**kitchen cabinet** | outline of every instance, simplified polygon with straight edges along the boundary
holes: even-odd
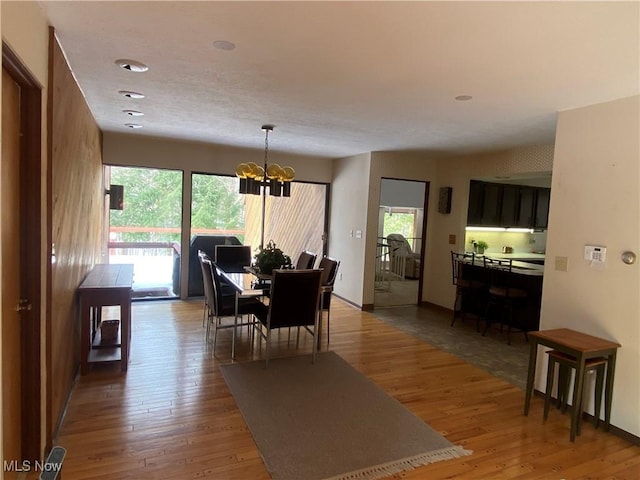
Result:
[[[486,183],[483,187],[483,193],[482,197],[483,201],[482,206],[482,215],[481,219],[482,225],[491,226],[501,226],[501,210],[503,187],[501,184]]]
[[[548,220],[550,200],[550,189],[544,188],[537,188],[536,191],[536,199],[535,216],[533,226],[533,228],[540,229],[546,229],[548,225]]]
[[[500,217],[501,219],[500,226],[507,225],[516,225],[520,216],[519,207],[520,187],[513,185],[504,185],[502,189],[501,208],[501,213]]]
[[[468,209],[468,214],[467,225],[479,225],[482,223],[483,187],[483,182],[475,181],[470,181],[470,187]]]
[[[518,190],[518,212],[514,226],[522,228],[531,228],[533,222],[534,208],[536,200],[536,189],[525,186],[520,186]]]
[[[549,207],[550,189],[519,185],[493,183],[471,180],[470,185],[469,203],[467,223],[470,226],[511,227],[543,229],[547,227]]]

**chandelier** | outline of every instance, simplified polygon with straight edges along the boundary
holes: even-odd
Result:
[[[273,131],[274,125],[263,125],[262,129],[265,133],[264,167],[262,167],[252,162],[244,163],[240,163],[236,168],[236,174],[239,179],[239,194],[262,195],[260,249],[264,246],[266,195],[268,189],[271,196],[277,196],[290,197],[291,191],[291,182],[295,176],[295,170],[291,167],[282,167],[277,164],[268,165],[268,140],[269,132]]]
[[[268,165],[268,140],[269,132],[273,131],[274,125],[263,125],[262,129],[265,133],[264,167],[260,166],[253,162],[241,163],[236,167],[236,176],[240,179],[239,189],[239,193],[244,194],[261,195],[265,195],[268,188],[270,196],[279,196],[290,197],[291,183],[295,176],[295,170],[291,167],[282,167],[277,164]]]

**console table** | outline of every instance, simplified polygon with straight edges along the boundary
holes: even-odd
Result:
[[[93,362],[107,362],[120,361],[122,372],[127,371],[131,333],[131,294],[133,279],[133,265],[127,264],[96,264],[78,288],[81,329],[81,375],[87,374],[89,368],[89,364]],[[104,344],[100,341],[99,324],[101,317],[101,309],[105,306],[120,306],[120,341]]]

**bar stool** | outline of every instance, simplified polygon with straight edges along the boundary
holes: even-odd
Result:
[[[505,322],[507,326],[507,342],[510,346],[511,334],[513,328],[524,333],[525,340],[528,340],[526,327],[523,322],[516,323],[514,315],[514,309],[521,309],[525,307],[528,298],[528,294],[525,290],[518,288],[514,288],[511,284],[513,279],[512,272],[512,259],[502,259],[492,258],[485,256],[483,260],[485,269],[489,272],[490,283],[488,292],[489,298],[486,305],[485,316],[486,325],[482,335],[485,336],[491,325],[491,320],[489,313],[492,308],[497,312],[501,332]]]
[[[555,350],[547,351],[548,359],[547,379],[545,396],[543,421],[547,420],[552,391],[554,382],[555,364],[557,363],[559,367],[557,408],[562,408],[563,413],[566,411],[569,392],[569,387],[571,376],[571,369],[576,370],[576,358]],[[594,411],[595,427],[598,428],[603,390],[605,368],[608,360],[604,357],[599,357],[586,360],[584,373],[585,377],[591,372],[595,371],[596,375],[595,390],[594,389],[595,406]],[[579,417],[577,427],[577,433],[579,436],[581,429],[581,422]],[[571,408],[579,408],[579,412],[583,411],[582,404]]]
[[[471,271],[464,272],[465,268],[474,267],[475,253],[460,253],[451,251],[452,269],[452,282],[456,287],[456,296],[454,301],[453,316],[451,326],[454,326],[457,317],[461,312],[463,322],[467,313],[476,313],[478,324],[477,328],[479,332],[479,316],[477,312],[480,294],[486,288],[486,284],[480,280],[474,278]]]

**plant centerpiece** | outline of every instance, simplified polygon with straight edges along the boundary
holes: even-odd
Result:
[[[488,247],[488,245],[486,241],[480,240],[475,243],[477,252],[479,254],[484,254],[485,251]]]
[[[272,239],[267,245],[259,249],[257,254],[255,256],[255,266],[259,272],[267,275],[271,274],[274,269],[285,268],[291,268],[291,258],[283,253],[281,249],[277,248]]]

